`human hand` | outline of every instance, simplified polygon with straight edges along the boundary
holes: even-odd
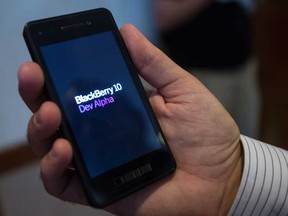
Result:
[[[242,164],[241,147],[239,139],[239,131],[237,125],[213,95],[194,77],[179,67],[159,50],[146,40],[144,36],[131,25],[125,25],[120,31],[131,56],[141,76],[156,89],[150,96],[150,101],[166,137],[177,164],[177,169],[173,175],[157,182],[133,194],[106,208],[106,210],[118,215],[222,215],[227,214],[232,204],[240,184]],[[46,190],[52,195],[64,200],[84,204],[88,203],[75,171],[69,169],[72,158],[72,150],[69,142],[59,136],[58,131],[61,121],[61,114],[56,104],[48,101],[44,89],[44,79],[41,69],[34,63],[24,63],[19,69],[18,77],[20,94],[27,105],[34,113],[28,124],[28,140],[35,153],[41,158],[41,177]]]

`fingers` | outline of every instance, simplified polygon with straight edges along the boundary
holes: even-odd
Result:
[[[50,150],[52,142],[54,141],[58,134],[57,134],[61,121],[61,116],[60,111],[56,104],[52,102],[44,102],[39,109],[31,118],[28,125],[28,131],[27,136],[29,143],[36,154],[40,157],[42,157]]]
[[[47,96],[44,90],[44,77],[41,69],[38,64],[31,62],[27,62],[22,64],[19,68],[18,73],[18,78],[19,84],[18,86],[19,92],[23,100],[33,113],[35,113],[30,120],[28,126],[28,131],[27,136],[29,143],[34,151],[39,157],[43,157],[47,153],[51,147],[52,143],[57,136],[57,130],[60,126],[61,118],[60,112],[58,108],[55,104],[51,102],[47,102]]]
[[[72,159],[72,151],[70,145],[66,140],[62,139],[57,139],[59,140],[56,140],[53,146],[47,155],[42,159],[41,164],[41,178],[43,179],[45,186],[47,190],[48,191],[54,195],[58,195],[63,193],[63,188],[67,185],[67,181],[66,178],[69,179],[67,175],[65,173]]]
[[[87,201],[77,175],[75,171],[68,168],[71,163],[73,154],[72,149],[70,144],[67,140],[63,139],[57,139],[53,145],[53,146],[49,152],[41,161],[41,178],[43,182],[44,186],[48,193],[59,198],[64,200],[83,204],[87,204]]]
[[[121,33],[130,54],[132,59],[138,70],[140,75],[155,88],[160,89],[174,82],[187,76],[187,73],[171,60],[162,52],[148,41],[134,26],[127,24],[129,25],[124,25],[121,29]]]
[[[22,98],[26,104],[30,109],[32,112],[36,112],[44,101],[48,99],[44,91],[44,79],[42,71],[40,67],[35,63],[31,62],[28,62],[23,64],[19,67],[18,74],[18,82],[19,82],[18,86],[19,92]]]

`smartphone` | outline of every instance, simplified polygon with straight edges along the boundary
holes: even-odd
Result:
[[[25,25],[23,35],[32,58],[36,62],[41,66],[44,72],[46,89],[52,101],[56,102],[60,108],[62,115],[61,129],[64,137],[71,142],[73,149],[75,166],[81,180],[88,199],[93,207],[102,208],[172,173],[175,169],[176,165],[166,140],[144,90],[135,66],[134,66],[110,11],[102,8],[33,21]]]

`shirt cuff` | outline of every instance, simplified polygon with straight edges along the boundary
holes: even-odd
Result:
[[[244,151],[244,164],[242,178],[239,189],[231,209],[228,215],[288,215],[288,152],[284,150],[268,144],[241,135],[241,140]]]

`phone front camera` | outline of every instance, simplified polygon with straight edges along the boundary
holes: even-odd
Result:
[[[90,26],[92,24],[91,21],[86,21],[86,25]]]

